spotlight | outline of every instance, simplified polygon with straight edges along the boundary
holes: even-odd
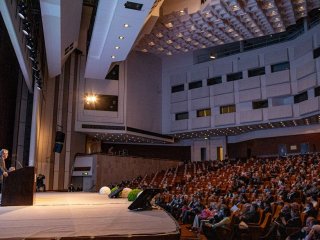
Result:
[[[37,54],[35,52],[31,52],[29,58],[31,61],[36,62],[37,60],[36,61],[37,57]]]
[[[34,48],[34,44],[32,40],[31,41],[27,41],[26,46],[29,50],[35,49]]]
[[[39,72],[41,70],[39,70],[37,65],[33,65],[32,68],[35,72]]]
[[[20,2],[18,5],[18,16],[22,19],[26,19],[26,11],[27,7],[25,3],[24,2]]]
[[[23,30],[22,31],[26,36],[30,36],[31,31],[30,26],[24,26]]]
[[[41,78],[40,80],[36,82],[37,86],[38,91],[39,90],[42,90],[42,86],[43,88]]]

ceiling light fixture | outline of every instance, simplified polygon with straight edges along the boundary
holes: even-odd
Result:
[[[111,58],[114,59],[117,57],[114,55],[112,55]]]
[[[123,26],[126,28],[130,27],[129,26],[129,24],[125,23]]]
[[[124,36],[119,36],[118,38],[121,40],[125,39],[124,38]]]
[[[116,48],[117,50],[121,48],[119,46],[115,46],[115,50]]]

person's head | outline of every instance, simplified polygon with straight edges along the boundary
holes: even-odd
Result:
[[[3,149],[0,151],[0,155],[3,159],[7,159],[8,155],[8,150],[7,149]]]
[[[231,215],[231,212],[229,208],[227,208],[229,207],[223,204],[220,209],[221,213],[222,211],[223,216],[228,217]]]
[[[307,218],[306,221],[306,226],[311,228],[312,226],[317,224],[317,220],[313,217],[312,218],[311,216]]]

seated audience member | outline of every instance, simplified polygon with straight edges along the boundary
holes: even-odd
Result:
[[[231,215],[230,209],[225,205],[222,205],[217,215],[218,215],[218,218],[215,219],[220,219],[219,221],[215,221],[210,223],[208,222],[204,224],[202,229],[204,234],[207,238],[209,240],[213,239],[216,240],[220,239],[217,233],[217,228],[223,228],[229,231],[230,231]]]
[[[199,230],[201,228],[200,224],[202,220],[206,220],[212,217],[213,216],[213,212],[209,209],[207,205],[206,205],[202,211],[200,212],[202,213],[196,214],[196,215],[193,222],[192,226],[192,230]]]
[[[285,220],[285,218],[284,217],[280,217],[280,223],[278,220],[278,231],[280,235],[283,239],[284,236],[286,236],[287,228],[298,228],[302,226],[302,223],[300,215],[300,209],[299,211],[300,206],[298,204],[294,203],[291,205],[291,209],[290,214],[291,218],[289,220]]]
[[[301,229],[301,230],[297,232],[292,234],[285,239],[287,240],[294,240],[305,239],[306,237],[310,232],[313,226],[317,224],[317,220],[313,217],[308,217],[306,221],[306,226]]]
[[[320,240],[320,225],[316,225],[312,226],[312,227],[309,233],[304,239],[305,240]]]
[[[258,207],[257,204],[253,203],[250,206],[249,211],[248,211],[243,214],[239,216],[239,220],[244,222],[247,223],[258,223],[260,218],[260,215],[258,211]]]
[[[200,212],[200,203],[197,197],[193,197],[191,201],[188,206],[188,209],[185,211],[184,212],[182,216],[182,223],[184,224],[189,222],[193,222],[193,218],[194,218],[196,214]]]
[[[315,209],[312,203],[313,202],[307,202],[305,206],[305,208],[304,212],[306,215],[306,217],[311,217],[309,216],[316,218],[317,218],[318,214],[318,210]]]

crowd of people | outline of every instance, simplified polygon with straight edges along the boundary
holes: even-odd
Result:
[[[130,187],[136,187],[145,188],[149,187],[164,188],[163,194],[157,196],[156,203],[166,210],[182,224],[190,224],[190,231],[201,232],[209,239],[227,239],[226,236],[231,239],[303,239],[307,240],[320,239],[320,226],[318,222],[320,218],[318,214],[320,191],[320,171],[319,167],[320,155],[316,153],[305,155],[296,155],[285,157],[250,159],[235,161],[230,160],[224,161],[194,162],[172,169],[163,172],[149,182],[144,178],[135,179],[128,183]]]

